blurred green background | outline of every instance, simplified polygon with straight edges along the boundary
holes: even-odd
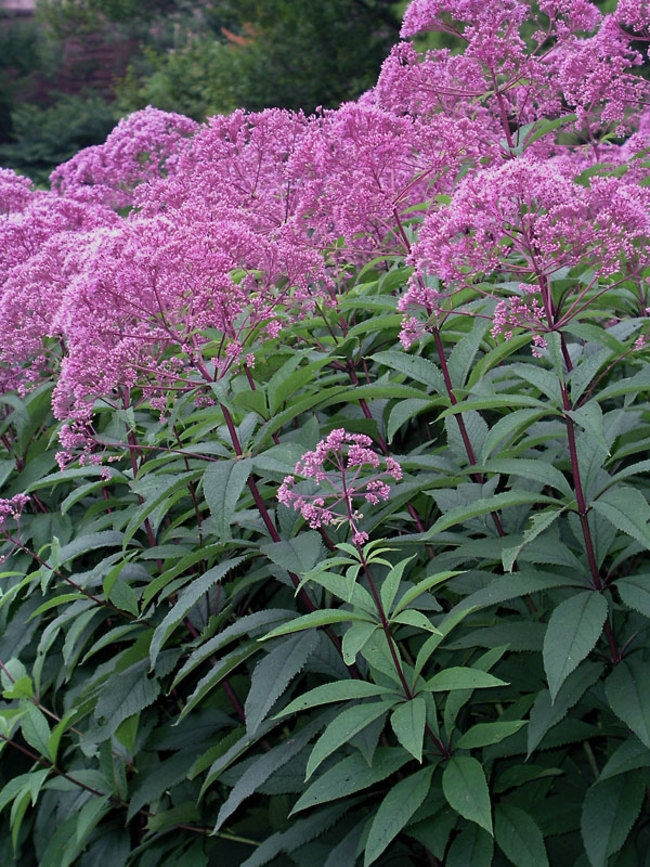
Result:
[[[13,167],[43,184],[52,168],[85,146],[103,141],[119,117],[150,104],[199,119],[239,107],[258,110],[272,105],[311,112],[318,106],[333,107],[344,100],[353,99],[373,85],[383,60],[397,40],[404,0],[195,0],[38,0],[34,16],[19,15],[0,10],[0,165]]]

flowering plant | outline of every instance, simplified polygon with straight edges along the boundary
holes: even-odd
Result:
[[[383,865],[628,867],[646,859],[650,754],[649,635],[650,601],[649,129],[648,82],[638,71],[650,40],[650,4],[623,0],[607,15],[588,0],[415,0],[406,8],[402,36],[442,30],[460,49],[423,51],[403,40],[385,61],[376,87],[355,102],[310,117],[279,110],[192,121],[150,108],[121,122],[108,140],[57,169],[46,192],[8,170],[0,170],[0,532],[4,570],[0,576],[0,855],[5,865],[60,867],[238,864]]]

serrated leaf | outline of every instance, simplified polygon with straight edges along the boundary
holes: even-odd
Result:
[[[426,577],[405,592],[400,598],[394,609],[393,614],[397,614],[403,609],[407,607],[417,598],[424,593],[427,592],[440,584],[462,573],[461,571],[445,571]]]
[[[395,747],[379,747],[375,753],[372,766],[369,766],[365,758],[360,752],[356,752],[340,761],[312,782],[293,807],[291,815],[322,803],[348,796],[362,790],[370,788],[400,769],[409,759],[402,749]]]
[[[411,626],[434,634],[441,635],[440,631],[432,624],[430,619],[423,612],[416,609],[406,609],[399,612],[390,618],[390,623]]]
[[[405,826],[429,794],[434,767],[426,767],[400,781],[393,786],[380,805],[370,827],[364,855],[364,867],[368,867],[375,862]]]
[[[468,667],[452,666],[437,673],[434,677],[427,681],[424,687],[427,691],[437,692],[458,690],[507,686],[506,682],[486,672]]]
[[[414,541],[422,542],[432,540],[438,535],[456,524],[463,523],[471,519],[507,508],[518,506],[543,503],[556,504],[554,499],[538,493],[533,493],[522,491],[507,491],[476,500],[472,504],[459,506],[451,509],[434,523],[430,529],[414,538]]]
[[[561,686],[567,677],[592,650],[600,637],[608,611],[607,602],[603,595],[595,592],[582,592],[571,597],[558,605],[551,615],[544,641],[543,658],[552,700],[555,700]]]
[[[628,485],[617,485],[601,494],[591,505],[598,513],[602,515],[615,527],[640,542],[646,549],[650,549],[650,506],[644,496],[639,490]]]
[[[517,867],[548,867],[549,863],[543,836],[538,826],[529,814],[525,811],[507,803],[502,803],[497,806],[495,813],[495,836],[497,844],[512,863]]]
[[[352,612],[339,609],[322,609],[311,613],[300,616],[274,629],[260,640],[268,640],[280,636],[335,623],[342,623],[351,621],[374,622],[365,617]]]
[[[494,845],[492,837],[487,832],[477,825],[472,823],[464,828],[452,843],[445,861],[445,867],[488,867],[492,866]]]
[[[493,835],[490,800],[488,788],[483,770],[479,762],[474,757],[453,755],[449,760],[442,777],[442,786],[445,797],[450,806],[463,817],[485,829],[489,834]]]
[[[645,767],[650,767],[650,749],[635,736],[631,735],[624,740],[611,756],[601,771],[598,782],[606,780],[619,774],[638,770]]]
[[[321,559],[322,543],[320,535],[312,530],[301,534],[297,537],[288,540],[262,545],[260,549],[262,553],[283,569],[301,576],[313,569]]]
[[[260,650],[259,646],[255,641],[250,641],[222,657],[207,673],[198,683],[183,708],[179,717],[179,723],[232,671]],[[178,674],[177,680],[183,679]]]
[[[345,632],[341,645],[342,658],[345,664],[349,666],[355,665],[357,654],[361,651],[376,629],[380,628],[378,624],[364,622],[352,624]]]
[[[249,735],[255,732],[276,700],[282,695],[291,681],[301,670],[318,645],[320,636],[314,632],[308,632],[284,640],[275,647],[256,666],[252,674],[250,688],[245,704],[246,727]]]
[[[421,763],[422,759],[423,745],[426,721],[426,700],[421,696],[417,696],[395,707],[391,715],[391,726],[400,744]]]
[[[214,829],[215,832],[219,830],[231,815],[235,812],[242,802],[256,792],[261,785],[277,770],[288,762],[306,746],[313,735],[322,727],[322,723],[317,720],[304,728],[297,734],[257,758],[241,775],[220,809]]]
[[[387,440],[391,444],[395,435],[400,428],[407,422],[412,420],[420,413],[433,408],[438,404],[438,400],[414,398],[398,401],[390,412],[387,427]]]
[[[204,643],[191,654],[176,676],[172,684],[172,689],[179,683],[200,664],[236,638],[246,635],[252,635],[274,623],[285,620],[287,616],[291,616],[294,612],[288,609],[268,609],[240,617],[232,624]]]
[[[364,703],[344,710],[328,724],[327,728],[315,744],[307,764],[306,773],[306,779],[310,778],[314,772],[326,758],[347,742],[356,734],[384,715],[390,710],[391,704],[380,701],[378,702]]]
[[[157,678],[147,677],[146,667],[143,662],[137,664],[126,670],[115,674],[107,680],[103,687],[95,709],[95,717],[102,728],[103,733],[107,737],[115,731],[124,720],[152,704],[160,694],[160,686]]]
[[[581,829],[584,845],[592,867],[606,867],[610,855],[616,853],[623,845],[640,811],[645,795],[645,785],[641,775],[635,773],[626,775],[620,775],[591,786],[584,798],[581,821]]]
[[[313,707],[335,702],[356,700],[390,694],[394,692],[389,688],[357,679],[350,679],[324,684],[312,689],[295,699],[277,715],[277,718]]]
[[[348,809],[348,804],[330,806],[317,812],[313,815],[296,821],[286,830],[277,832],[266,838],[246,860],[241,863],[240,867],[261,867],[283,852],[290,853],[314,839],[334,825]]]
[[[650,619],[650,573],[643,573],[623,578],[617,581],[615,585],[618,590],[622,600],[627,606],[641,613]]]
[[[487,461],[477,468],[482,472],[491,472],[508,475],[512,475],[538,482],[544,486],[550,485],[569,499],[573,499],[573,492],[567,480],[560,470],[547,461],[522,458],[512,459],[494,458]]]
[[[456,745],[459,749],[473,749],[498,743],[516,733],[527,724],[527,721],[502,721],[504,722],[478,723],[472,727],[460,737]]]
[[[149,651],[152,671],[160,651],[170,636],[188,613],[210,588],[231,571],[247,559],[246,555],[227,560],[210,569],[202,575],[191,582],[180,594],[176,603],[156,628],[153,635]]]
[[[650,664],[644,662],[637,657],[631,657],[618,663],[605,682],[605,693],[612,711],[633,731],[646,747],[650,748],[650,693],[646,686],[650,680]]]
[[[571,419],[591,435],[604,450],[606,454],[609,454],[609,446],[606,440],[603,425],[603,415],[599,403],[594,399],[575,410],[566,410],[564,414]]]
[[[373,354],[371,358],[392,370],[404,374],[413,380],[429,387],[439,394],[446,394],[444,379],[442,373],[434,363],[427,359],[413,354],[394,350],[388,350]]]
[[[230,525],[240,497],[245,487],[253,467],[253,460],[249,458],[243,458],[235,461],[217,461],[210,464],[203,476],[203,492],[215,523],[218,536],[224,541],[230,538]]]
[[[395,566],[391,568],[388,574],[382,583],[380,591],[380,595],[383,608],[385,612],[390,612],[399,589],[404,572],[408,564],[414,560],[417,555],[412,556],[402,560]]]
[[[528,740],[528,757],[533,752],[550,729],[564,718],[570,709],[577,703],[588,688],[598,681],[601,675],[603,667],[600,663],[585,662],[573,671],[562,684],[553,702],[549,690],[543,690],[538,693],[530,713],[530,722],[527,734]]]
[[[47,719],[40,709],[30,702],[26,702],[24,706],[25,714],[22,718],[21,723],[21,728],[22,734],[28,744],[36,750],[42,755],[51,760],[49,749],[50,731],[49,725]]]
[[[561,508],[556,508],[534,513],[531,517],[530,525],[525,530],[520,544],[503,549],[501,554],[504,570],[512,573],[514,564],[524,547],[534,540],[550,526],[551,526],[563,511]]]

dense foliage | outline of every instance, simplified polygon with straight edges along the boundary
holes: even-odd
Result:
[[[413,0],[404,15],[403,38],[428,28],[464,41],[466,50],[418,53],[408,40],[394,47],[373,90],[357,101],[309,116],[280,109],[210,118],[204,123],[150,108],[122,120],[103,145],[84,149],[54,172],[47,192],[7,169],[0,171],[1,528],[3,568],[0,578],[0,858],[21,867],[146,867],[227,864],[382,865],[634,867],[647,862],[649,847],[650,677],[650,436],[649,85],[638,73],[650,35],[650,2],[624,0],[606,17],[587,0]]]

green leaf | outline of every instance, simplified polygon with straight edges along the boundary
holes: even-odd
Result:
[[[52,760],[49,750],[50,730],[48,722],[45,716],[40,709],[30,702],[25,702],[24,706],[25,714],[21,721],[21,728],[22,734],[28,744],[48,759]]]
[[[465,827],[452,843],[445,861],[445,867],[491,867],[493,859],[493,852],[494,846],[492,838],[489,834],[476,824],[472,824]]]
[[[610,855],[616,853],[623,845],[641,809],[645,795],[645,786],[642,776],[637,773],[625,774],[591,785],[584,799],[581,820],[581,829],[584,845],[592,867],[606,867]]]
[[[627,606],[638,611],[650,619],[650,573],[641,573],[618,580],[615,585],[618,590],[622,600]]]
[[[282,852],[290,853],[314,839],[334,825],[349,808],[347,802],[321,810],[306,818],[295,821],[287,830],[277,832],[266,838],[245,861],[241,862],[240,867],[262,867]]]
[[[448,803],[459,814],[470,821],[474,822],[493,835],[490,799],[486,779],[480,763],[472,757],[453,755],[450,759],[443,773],[442,782],[443,792]]]
[[[260,549],[262,553],[283,569],[301,576],[313,569],[322,559],[322,541],[320,535],[314,531],[308,531],[301,534],[297,537],[284,541],[262,545]]]
[[[611,674],[605,682],[605,693],[612,711],[633,731],[646,747],[650,748],[650,693],[646,686],[650,681],[650,664],[640,660],[636,655],[618,663]]]
[[[426,720],[426,700],[421,696],[417,696],[399,705],[391,713],[391,726],[400,744],[421,763]]]
[[[426,767],[400,781],[393,786],[380,805],[371,824],[365,849],[364,862],[365,867],[375,862],[405,826],[421,805],[429,793],[434,767]]]
[[[486,672],[467,667],[452,666],[437,673],[434,677],[427,681],[424,687],[427,691],[438,692],[467,689],[486,688],[509,685],[506,682]]]
[[[425,578],[409,589],[402,595],[394,609],[393,614],[397,614],[403,609],[407,607],[417,598],[424,593],[427,592],[440,584],[462,573],[461,571],[445,571],[429,576]]]
[[[259,651],[259,646],[256,642],[252,641],[244,644],[221,658],[198,683],[182,710],[179,718],[179,722],[183,720],[209,693],[219,685],[224,678],[245,661]],[[182,680],[180,673],[175,680]]]
[[[409,378],[427,386],[437,393],[447,395],[443,375],[436,365],[428,359],[409,353],[396,350],[388,350],[373,354],[371,358],[393,371],[404,374]]]
[[[380,629],[379,624],[364,622],[352,624],[345,632],[341,645],[342,658],[344,663],[348,666],[355,665],[357,656],[371,637],[376,629]]]
[[[650,767],[650,749],[635,736],[631,735],[624,740],[611,756],[601,771],[598,782],[606,780],[619,774],[637,770],[644,767]]]
[[[410,626],[436,634],[441,635],[440,631],[432,624],[430,619],[421,611],[414,609],[405,609],[391,617],[389,622],[392,624],[400,624]]]
[[[364,617],[352,612],[339,609],[320,609],[322,610],[300,616],[274,629],[260,640],[265,641],[280,636],[335,623],[339,623],[355,621],[366,622],[373,622],[368,617]]]
[[[191,582],[179,595],[178,600],[156,628],[153,635],[149,651],[152,671],[154,669],[157,657],[165,643],[177,627],[194,606],[214,584],[222,580],[225,575],[246,560],[248,555],[244,555],[227,560],[210,569],[202,575]]]
[[[95,718],[102,727],[102,733],[104,737],[109,737],[119,726],[124,720],[150,706],[157,698],[160,693],[160,686],[158,680],[147,676],[147,672],[144,661],[132,666],[127,670],[116,673],[105,682],[95,709]]]
[[[271,608],[239,617],[235,622],[204,643],[194,651],[190,655],[177,674],[172,684],[173,689],[190,673],[199,665],[222,648],[226,646],[235,639],[245,635],[253,636],[258,632],[278,622],[282,622],[293,613],[291,610]]]
[[[495,836],[497,844],[512,863],[517,867],[548,867],[549,863],[542,833],[536,823],[526,811],[507,803],[502,803],[497,806],[495,813]]]
[[[369,766],[363,755],[358,751],[343,759],[312,782],[293,807],[291,815],[322,803],[348,796],[362,790],[370,788],[397,771],[410,759],[400,747],[379,747],[375,752],[372,766]]]
[[[477,748],[497,743],[514,734],[527,724],[527,721],[502,721],[504,722],[478,723],[472,727],[460,737],[455,746],[460,749],[470,749]]]
[[[389,612],[392,607],[400,586],[406,566],[414,560],[417,555],[412,556],[402,560],[395,566],[391,568],[388,574],[382,583],[380,591],[381,602],[385,612]]]
[[[592,650],[601,634],[608,611],[607,602],[603,595],[596,592],[582,592],[571,597],[558,605],[551,615],[544,641],[543,658],[552,700],[554,701],[560,688],[567,677]]]
[[[294,700],[276,715],[277,718],[302,711],[310,708],[336,702],[356,700],[390,694],[394,691],[389,688],[357,679],[348,679],[324,684],[306,692]]]
[[[226,800],[221,806],[214,829],[216,833],[227,820],[237,809],[243,801],[255,793],[272,774],[301,752],[322,725],[318,720],[304,728],[295,736],[274,747],[259,757],[242,772]]]
[[[138,596],[126,581],[118,578],[111,587],[110,594],[106,594],[109,601],[119,609],[132,614],[137,617],[139,613],[139,601]]]
[[[517,491],[507,491],[474,501],[472,505],[463,505],[451,509],[434,523],[431,528],[424,533],[412,537],[413,541],[419,543],[431,540],[444,531],[456,524],[463,523],[471,519],[506,508],[543,503],[556,504],[556,500],[541,494],[521,490]]]
[[[562,514],[563,508],[555,508],[535,513],[531,517],[530,525],[524,532],[522,538],[521,543],[515,546],[503,548],[501,553],[504,570],[512,573],[514,564],[524,547],[528,544],[533,541],[551,525]]]
[[[641,543],[646,549],[650,549],[650,506],[644,496],[639,490],[628,485],[618,485],[607,490],[602,494],[591,504],[593,508],[619,530],[624,532]]]
[[[328,724],[327,728],[315,744],[307,764],[306,779],[310,778],[314,772],[326,758],[351,739],[356,734],[388,712],[393,703],[386,703],[382,701],[362,704],[344,710]]]
[[[256,665],[251,678],[251,684],[245,704],[246,727],[249,736],[256,731],[275,702],[284,692],[291,681],[302,669],[309,658],[317,648],[320,639],[316,631],[307,633],[293,636],[279,643]]]
[[[216,527],[217,534],[222,541],[227,541],[230,537],[230,526],[240,497],[246,485],[253,466],[253,460],[249,458],[243,458],[233,461],[218,461],[210,464],[204,474],[203,479],[203,491]]]
[[[392,443],[394,436],[404,423],[412,420],[420,413],[433,408],[439,403],[439,400],[424,399],[418,398],[409,398],[398,402],[394,405],[390,413],[387,426],[387,439],[389,443]]]
[[[458,612],[467,609],[477,610],[537,592],[553,588],[565,586],[575,586],[576,581],[559,574],[522,568],[519,573],[493,577],[485,587],[472,593],[455,606],[452,612]]]
[[[591,435],[608,455],[610,450],[605,437],[602,411],[598,402],[594,399],[575,410],[566,410],[564,414],[571,419]]]
[[[478,466],[479,471],[486,472],[504,474],[532,480],[538,482],[544,486],[550,485],[569,499],[573,499],[573,492],[567,480],[560,470],[547,461],[520,458],[514,459],[493,458]]]
[[[603,666],[599,663],[584,662],[565,679],[553,702],[549,690],[541,690],[538,694],[530,713],[530,722],[527,733],[528,741],[528,757],[535,750],[549,730],[563,719],[571,708],[577,703],[588,688],[598,681],[602,673]]]

